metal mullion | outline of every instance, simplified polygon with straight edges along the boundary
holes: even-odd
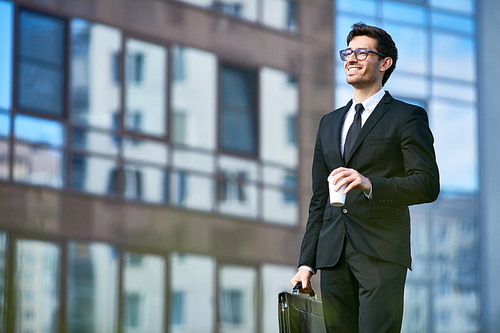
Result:
[[[67,333],[67,328],[66,310],[67,308],[66,304],[67,296],[67,283],[68,261],[68,250],[67,252],[68,244],[68,240],[64,240],[59,243],[61,247],[61,253],[60,262],[61,260],[60,268],[59,301],[59,320],[58,331],[61,333]]]

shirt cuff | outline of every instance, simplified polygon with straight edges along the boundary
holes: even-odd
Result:
[[[372,198],[373,185],[370,189],[370,190],[369,194],[366,194],[363,190],[364,195],[369,199],[371,200]]]
[[[317,273],[316,272],[315,270],[310,267],[306,265],[303,265],[298,268],[299,270],[304,269],[309,271],[313,274]]]

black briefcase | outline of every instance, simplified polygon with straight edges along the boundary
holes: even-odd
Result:
[[[278,298],[279,333],[326,333],[321,302],[316,300],[314,290],[309,295],[309,297],[299,294],[299,287],[298,285],[293,288],[292,293],[284,292],[279,293]]]

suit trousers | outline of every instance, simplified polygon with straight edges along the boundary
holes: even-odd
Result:
[[[399,264],[393,263],[360,253],[354,250],[346,236],[345,238],[341,257],[335,266],[321,269],[321,290],[325,322],[328,333],[377,333],[400,332],[402,323],[404,296],[404,288],[407,272],[407,268]]]

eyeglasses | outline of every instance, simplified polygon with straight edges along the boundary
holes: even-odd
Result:
[[[350,55],[354,53],[355,57],[358,61],[362,61],[367,59],[369,53],[373,53],[382,57],[388,57],[385,55],[365,48],[362,48],[354,50],[348,49],[346,49],[339,51],[341,60],[346,61],[349,57]]]

